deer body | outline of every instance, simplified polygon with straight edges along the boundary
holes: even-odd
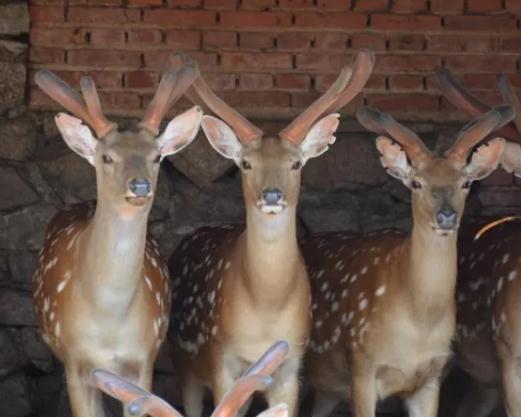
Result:
[[[287,403],[289,416],[295,416],[300,364],[308,342],[310,326],[309,304],[310,294],[307,271],[297,243],[296,220],[301,168],[309,159],[323,154],[333,142],[339,115],[334,112],[352,99],[364,86],[373,68],[374,58],[370,51],[361,51],[352,69],[344,68],[335,82],[325,93],[278,135],[263,137],[261,131],[215,96],[200,76],[187,92],[192,101],[207,107],[225,121],[209,116],[203,118],[202,125],[210,144],[223,156],[233,160],[241,170],[242,186],[246,209],[246,227],[232,229],[204,229],[187,238],[174,253],[169,264],[174,285],[173,302],[181,306],[173,315],[172,336],[175,348],[173,359],[180,374],[184,407],[189,417],[201,417],[204,386],[212,390],[216,404],[237,378],[276,340],[283,339],[289,343],[289,354],[273,376],[275,382],[265,393],[270,407],[282,401]]]
[[[470,182],[488,175],[497,165],[505,143],[499,139],[479,148],[468,164],[467,157],[471,148],[494,128],[505,123],[513,116],[511,110],[492,112],[462,130],[456,142],[443,158],[434,156],[414,133],[399,124],[389,116],[363,107],[358,113],[358,119],[365,127],[382,135],[389,135],[404,147],[403,151],[386,136],[377,138],[377,147],[381,154],[381,161],[389,174],[401,180],[412,192],[413,227],[410,236],[390,229],[365,235],[331,233],[308,237],[301,245],[310,273],[312,292],[313,329],[306,363],[310,381],[318,391],[313,417],[326,417],[341,399],[350,399],[355,417],[375,417],[376,401],[397,394],[404,399],[410,416],[436,416],[441,375],[450,356],[456,316],[454,299],[457,271],[457,230]]]
[[[69,207],[58,213],[50,223],[34,277],[33,296],[44,339],[64,364],[71,407],[75,417],[100,417],[104,415],[100,393],[87,385],[88,377],[92,368],[103,367],[124,375],[146,389],[150,389],[154,362],[167,330],[171,303],[167,269],[156,242],[147,236],[147,221],[153,198],[161,159],[180,150],[191,142],[196,135],[202,115],[196,106],[170,122],[163,134],[157,137],[159,122],[175,96],[176,88],[183,91],[193,79],[195,70],[187,66],[175,73],[166,73],[139,128],[134,131],[118,132],[116,125],[104,118],[93,82],[88,78],[82,79],[83,98],[50,72],[37,73],[37,82],[49,95],[82,119],[78,119],[63,113],[56,115],[56,122],[63,137],[72,150],[88,160],[96,169],[98,203],[84,203]],[[95,130],[97,137],[83,124],[83,120]]]

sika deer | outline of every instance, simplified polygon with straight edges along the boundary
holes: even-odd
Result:
[[[49,225],[34,277],[33,296],[43,337],[58,358],[64,363],[70,402],[75,417],[103,416],[101,396],[86,384],[89,374],[94,367],[103,367],[121,373],[146,389],[150,388],[154,362],[168,326],[171,299],[167,269],[156,242],[147,235],[147,220],[155,191],[160,162],[164,156],[178,152],[193,140],[198,130],[202,115],[200,107],[194,107],[172,120],[159,137],[159,124],[170,105],[183,94],[195,77],[195,69],[188,65],[175,72],[169,71],[163,77],[154,98],[137,130],[118,132],[117,125],[104,117],[93,81],[88,76],[81,80],[82,97],[52,73],[43,70],[36,75],[36,82],[46,93],[81,119],[60,112],[55,119],[62,136],[71,149],[89,161],[96,169],[98,199],[96,204],[83,203],[66,208],[55,216]],[[95,137],[82,121],[94,129]]]
[[[189,417],[201,417],[203,388],[210,387],[217,404],[238,377],[276,339],[286,339],[290,347],[289,355],[274,376],[275,383],[265,392],[270,406],[279,402],[288,403],[290,417],[295,414],[300,364],[308,342],[310,321],[309,310],[310,293],[306,268],[298,247],[296,232],[296,213],[299,191],[301,166],[309,159],[323,154],[333,142],[339,116],[335,111],[345,105],[361,91],[372,71],[374,58],[368,50],[358,54],[352,70],[345,67],[332,87],[275,137],[262,138],[262,132],[214,95],[201,77],[197,78],[188,93],[198,103],[204,104],[229,124],[210,116],[203,116],[202,125],[208,139],[217,152],[234,161],[241,168],[243,192],[246,208],[246,228],[208,228],[200,230],[185,239],[173,254],[169,263],[173,284],[173,301],[178,308],[173,313],[172,333],[175,352],[173,359],[181,377],[185,410]]]
[[[388,115],[366,108],[359,110],[358,119],[363,126],[379,135],[376,145],[381,155],[382,164],[390,175],[399,179],[412,193],[413,228],[409,235],[394,230],[385,230],[365,235],[355,235],[347,233],[327,233],[314,235],[304,240],[301,247],[308,266],[312,292],[313,326],[309,352],[306,363],[311,384],[318,390],[313,416],[327,416],[340,399],[350,399],[355,417],[374,417],[376,401],[397,393],[404,398],[410,416],[436,417],[441,372],[451,354],[451,341],[455,327],[456,241],[458,227],[471,182],[485,177],[496,168],[505,141],[496,138],[479,148],[467,164],[467,159],[473,147],[492,131],[513,118],[512,109],[503,107],[490,112],[462,130],[451,149],[442,158],[433,155],[416,134],[398,123]]]
[[[457,300],[458,314],[457,321],[456,348],[458,363],[472,378],[472,384],[458,410],[458,417],[487,417],[496,406],[501,394],[510,417],[521,416],[521,374],[519,365],[521,357],[521,306],[519,302],[521,298],[521,225],[519,217],[508,217],[485,224],[481,222],[468,226],[459,241],[460,255],[459,259]],[[519,102],[506,76],[500,75],[497,80],[504,99],[518,111],[513,124],[500,131],[505,137],[519,143],[507,143],[501,161],[502,167],[509,172],[514,172],[516,176],[521,176],[521,130],[521,119]],[[448,71],[439,71],[437,75],[440,88],[449,100],[458,107],[479,114],[489,107],[471,96],[452,76]]]

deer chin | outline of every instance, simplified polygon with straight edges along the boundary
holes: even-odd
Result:
[[[152,197],[125,197],[125,200],[131,205],[136,207],[140,207],[145,205],[150,199]]]
[[[263,214],[274,215],[281,213],[286,207],[286,205],[281,203],[277,204],[263,204],[259,205],[259,208]]]
[[[440,228],[442,227],[432,225],[432,230],[439,236],[445,237],[452,236],[458,229],[458,225],[457,225],[454,227],[449,229],[445,228]]]

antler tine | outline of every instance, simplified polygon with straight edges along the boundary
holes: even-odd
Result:
[[[412,131],[399,123],[389,115],[370,108],[365,106],[358,109],[356,117],[363,127],[380,135],[388,135],[401,144],[411,160],[416,160],[430,154],[430,152],[421,139]]]
[[[285,128],[279,134],[280,137],[295,143],[302,141],[313,123],[323,114],[335,111],[342,107],[350,101],[362,90],[370,76],[374,65],[374,55],[371,51],[363,49],[359,52],[352,67],[347,66],[343,68],[335,81],[322,96],[321,96],[314,102],[302,113],[298,116]]]
[[[180,413],[169,405],[165,401],[121,377],[109,371],[101,369],[95,369],[91,372],[90,379],[90,384],[116,399],[127,405],[127,409],[130,415],[142,415],[149,414],[155,417],[183,417]]]
[[[501,106],[495,108],[478,118],[472,121],[462,128],[453,146],[447,151],[446,156],[455,158],[460,160],[465,161],[473,147],[476,145],[494,130],[499,128],[512,120],[516,114],[511,106]]]
[[[258,360],[246,371],[244,375],[262,375],[266,376],[270,375],[278,368],[285,358],[289,351],[289,344],[285,341],[278,341],[271,346],[262,356],[259,360]]]
[[[245,143],[252,141],[261,137],[263,132],[249,121],[243,116],[227,104],[214,93],[207,84],[199,72],[194,82],[187,92],[187,96],[196,104],[202,105],[203,108],[206,107],[230,125],[233,129],[240,140]],[[177,68],[181,63],[191,63],[192,62],[181,53],[176,53],[171,55],[169,62],[169,68]]]
[[[155,136],[157,136],[159,132],[159,126],[161,121],[168,109],[172,92],[176,83],[177,77],[173,71],[168,70],[163,75],[157,88],[153,99],[149,105],[143,118],[139,125],[150,132]]]
[[[254,392],[263,390],[272,383],[272,378],[268,376],[258,375],[248,375],[240,378],[225,395],[212,414],[211,417],[234,417],[247,400]]]
[[[53,73],[47,70],[41,70],[36,73],[35,78],[36,84],[50,97],[79,118],[92,127],[94,127],[95,123],[88,111],[84,100],[77,92],[61,79]]]
[[[507,75],[505,74],[499,74],[497,80],[499,89],[501,93],[503,98],[509,106],[510,105],[515,110],[516,114],[513,121],[519,134],[521,135],[521,105],[518,97],[513,88]]]
[[[117,124],[111,122],[104,116],[100,100],[93,80],[90,76],[81,77],[80,85],[84,99],[86,103],[88,111],[92,118],[94,125],[93,127],[100,139],[111,131],[117,128]]]

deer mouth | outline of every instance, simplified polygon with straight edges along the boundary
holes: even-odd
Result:
[[[282,202],[275,204],[273,204],[259,203],[258,206],[260,210],[263,214],[266,214],[275,215],[280,213],[286,208],[287,204]]]
[[[444,228],[437,226],[431,226],[433,231],[438,235],[444,237],[449,236],[456,232],[458,228],[458,225],[453,226],[455,227],[448,228]]]
[[[149,201],[150,197],[126,197],[125,200],[130,204],[134,206],[139,207],[144,205]]]

